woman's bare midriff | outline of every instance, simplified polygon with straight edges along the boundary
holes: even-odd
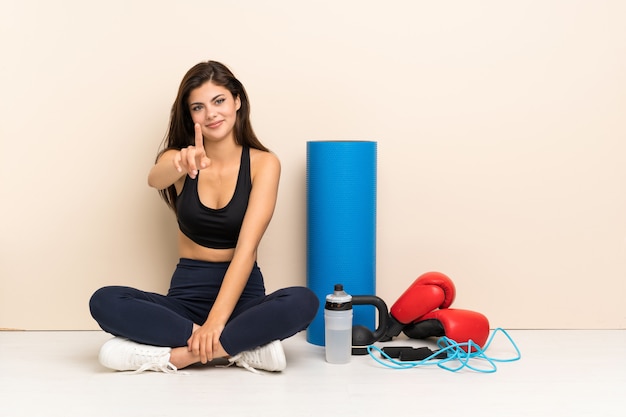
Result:
[[[179,255],[181,258],[185,258],[210,262],[229,262],[233,259],[235,248],[227,249],[221,249],[207,248],[197,244],[191,240],[180,231],[178,231],[179,239],[178,237],[179,245]]]

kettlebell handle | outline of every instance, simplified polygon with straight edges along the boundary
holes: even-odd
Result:
[[[385,335],[388,324],[389,312],[386,303],[379,297],[372,295],[352,295],[352,305],[374,305],[378,311],[378,328],[373,332],[372,337],[373,340],[367,344],[371,344],[381,339]]]

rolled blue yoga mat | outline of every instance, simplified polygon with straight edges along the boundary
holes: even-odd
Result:
[[[323,313],[326,294],[332,293],[334,284],[341,283],[348,294],[355,295],[374,295],[376,284],[376,195],[377,173],[377,143],[372,141],[308,141],[307,149],[307,285],[320,299],[320,309],[307,331],[307,342],[324,347],[325,342]],[[375,329],[375,309],[371,306],[355,306],[353,310],[353,324]]]

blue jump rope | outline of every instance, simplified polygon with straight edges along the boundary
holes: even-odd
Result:
[[[435,365],[445,370],[453,372],[457,372],[465,368],[480,373],[494,373],[497,369],[496,363],[511,362],[519,360],[522,357],[519,349],[509,334],[503,328],[496,328],[491,335],[483,348],[482,348],[470,339],[469,342],[459,343],[447,337],[442,337],[438,340],[437,344],[440,349],[436,351],[431,355],[422,360],[414,361],[400,361],[391,357],[381,349],[373,345],[367,346],[367,353],[377,362],[386,367],[394,369],[408,369],[420,366],[431,366]],[[489,357],[486,352],[494,338],[498,333],[502,333],[510,342],[516,353],[515,357],[507,358],[497,358]],[[483,364],[483,366],[474,366],[470,361],[478,362]],[[445,355],[444,359],[441,355]]]

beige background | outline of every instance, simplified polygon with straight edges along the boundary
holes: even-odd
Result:
[[[174,219],[145,180],[165,131],[170,107],[184,72],[200,60],[217,59],[232,67],[251,95],[253,123],[260,137],[283,161],[283,174],[277,211],[259,253],[269,289],[306,282],[305,229],[305,192],[306,142],[310,140],[378,140],[378,185],[377,294],[391,304],[419,274],[434,269],[448,274],[457,285],[456,306],[484,312],[496,328],[626,328],[625,286],[626,268],[626,120],[626,3],[621,1],[314,1],[70,1],[2,0],[0,11],[0,171],[2,182],[0,250],[0,327],[27,329],[95,329],[86,304],[91,293],[100,286],[119,283],[164,292],[176,260]]]

